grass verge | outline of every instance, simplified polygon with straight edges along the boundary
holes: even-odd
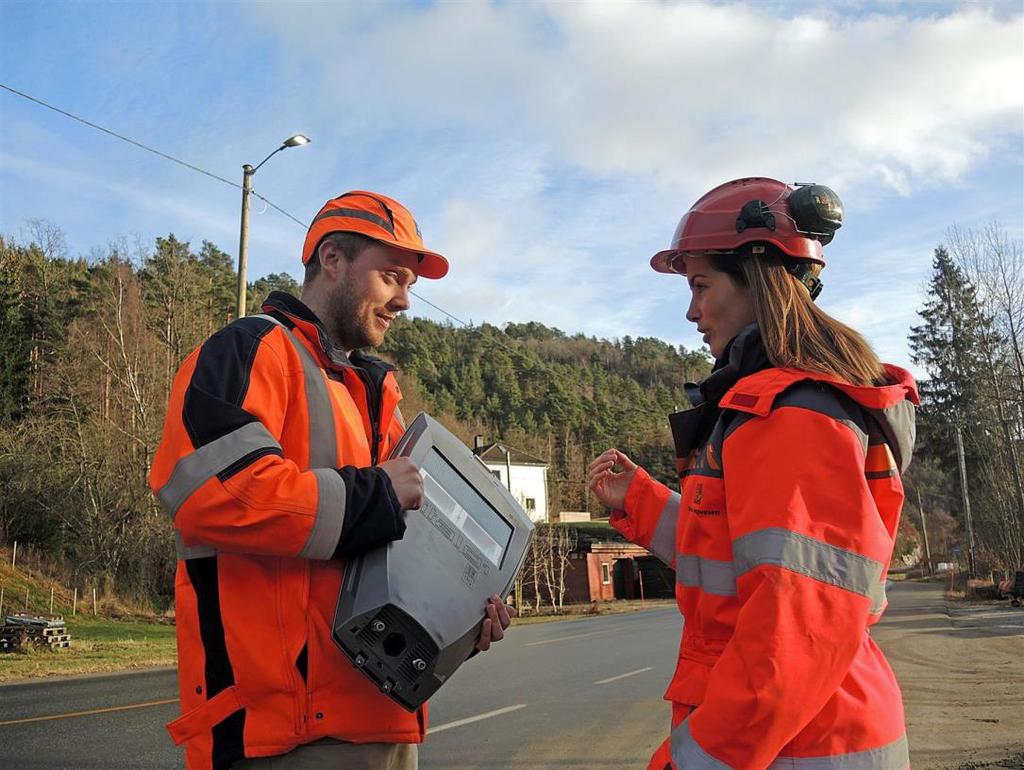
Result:
[[[0,682],[59,675],[106,672],[176,664],[175,628],[172,624],[130,620],[115,620],[92,617],[66,618],[66,625],[71,637],[71,647],[61,649],[29,648],[23,652],[0,653]]]

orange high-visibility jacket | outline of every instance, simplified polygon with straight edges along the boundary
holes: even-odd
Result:
[[[265,314],[239,319],[218,332],[185,360],[173,383],[163,437],[153,462],[149,483],[173,519],[178,558],[175,584],[181,717],[167,726],[176,743],[185,743],[187,767],[197,770],[227,768],[237,759],[280,754],[302,744],[328,736],[351,742],[420,743],[425,731],[426,709],[410,714],[379,692],[336,647],[330,636],[346,557],[401,537],[406,527],[390,481],[377,464],[401,434],[400,393],[390,365],[355,353],[350,359],[333,347],[313,313],[295,298],[275,291],[264,306]]]
[[[886,608],[885,583],[904,494],[900,474],[910,460],[914,438],[915,383],[907,371],[887,365],[888,386],[860,387],[801,370],[768,368],[739,379],[718,403],[723,410],[708,440],[680,460],[681,496],[638,469],[626,495],[625,510],[612,513],[612,524],[630,540],[645,547],[676,570],[676,600],[685,620],[677,667],[665,697],[674,704],[672,733],[650,762],[651,770],[763,770],[905,770],[909,765],[901,694],[893,673],[868,631]]]

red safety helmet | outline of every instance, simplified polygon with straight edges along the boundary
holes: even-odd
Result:
[[[355,232],[372,238],[380,242],[415,254],[420,261],[418,273],[421,277],[434,279],[443,277],[448,271],[448,263],[445,257],[425,248],[419,228],[409,210],[396,200],[376,193],[361,191],[350,191],[326,202],[312,222],[305,238],[302,255],[303,265],[309,262],[324,237],[333,232]]]
[[[716,187],[701,197],[679,221],[669,249],[658,252],[651,260],[652,267],[659,272],[677,272],[672,263],[679,254],[713,251],[730,252],[752,242],[772,244],[783,254],[799,262],[813,262],[824,265],[822,246],[830,241],[842,222],[842,203],[836,194],[826,186],[811,184],[788,185],[778,180],[758,177],[735,180]]]

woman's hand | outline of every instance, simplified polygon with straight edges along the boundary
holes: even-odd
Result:
[[[590,489],[603,504],[613,509],[623,509],[626,493],[635,475],[638,466],[627,456],[615,448],[610,448],[597,457],[590,465],[588,469],[588,484]],[[621,466],[624,470],[617,472],[613,471],[615,466]]]

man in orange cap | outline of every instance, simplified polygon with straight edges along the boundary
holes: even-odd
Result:
[[[347,558],[404,536],[405,514],[419,507],[423,485],[418,470],[407,458],[382,461],[403,432],[394,367],[360,351],[380,345],[396,315],[409,307],[409,289],[419,277],[442,278],[449,270],[446,258],[425,248],[413,215],[397,201],[379,194],[355,190],[328,201],[311,223],[301,255],[306,269],[301,299],[276,291],[263,304],[263,314],[239,319],[217,332],[185,360],[174,381],[162,440],[153,462],[149,483],[173,519],[177,552],[176,611],[182,715],[167,727],[176,743],[184,745],[189,769],[334,767],[411,769],[417,766],[416,746],[426,734],[427,709],[407,713],[363,677],[331,641],[332,622]],[[496,595],[488,606],[477,648],[483,650],[502,638],[510,622],[508,609]]]

